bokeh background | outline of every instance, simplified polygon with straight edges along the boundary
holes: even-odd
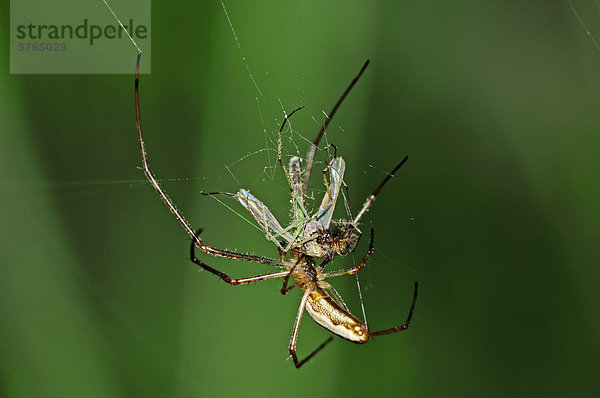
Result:
[[[298,372],[288,358],[287,347],[301,292],[281,296],[279,281],[232,288],[188,262],[189,239],[143,178],[135,128],[132,75],[59,76],[9,76],[7,56],[2,62],[0,108],[0,396],[25,396],[381,396],[595,396],[600,387],[599,248],[600,52],[566,1],[402,2],[281,1],[225,2],[240,44],[235,41],[220,2],[179,3],[152,3],[152,74],[142,76],[141,93],[144,128],[152,167],[191,224],[205,229],[203,237],[216,246],[276,257],[276,251],[263,235],[217,201],[201,196],[200,191],[250,189],[284,220],[290,203],[281,172],[272,177],[275,156],[273,134],[282,122],[282,107],[309,106],[293,118],[294,138],[286,141],[286,156],[305,152],[321,120],[367,57],[373,62],[332,123],[327,136],[346,159],[350,200],[355,210],[387,171],[406,153],[411,159],[381,194],[364,221],[363,229],[376,228],[375,255],[359,276],[370,328],[385,328],[404,322],[416,279],[421,287],[411,329],[397,335],[385,336],[361,346],[338,339]],[[329,336],[306,315],[301,326],[298,351],[302,357]],[[572,1],[592,36],[600,40],[600,7],[592,0]],[[203,257],[209,264],[239,277],[269,271],[259,266]],[[362,314],[354,276],[334,281],[355,314]],[[357,255],[334,263],[340,268],[357,260],[368,244],[364,239]],[[2,54],[8,54],[8,29],[3,29]],[[2,4],[2,25],[8,26],[8,4]],[[318,196],[320,177],[312,182]],[[132,72],[137,53],[131,48]]]

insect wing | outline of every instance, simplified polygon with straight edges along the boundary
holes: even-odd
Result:
[[[320,214],[318,219],[325,229],[329,228],[335,207],[343,181],[345,170],[345,162],[341,156],[333,160],[330,166],[330,176],[331,174],[330,182],[319,209],[318,214]]]
[[[291,234],[283,229],[278,221],[266,206],[248,191],[244,189],[240,189],[236,195],[238,200],[246,210],[248,210],[264,231],[268,239],[272,240],[278,245],[280,240],[284,240],[287,242],[291,242],[293,238]]]

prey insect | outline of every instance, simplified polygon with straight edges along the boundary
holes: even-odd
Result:
[[[284,229],[265,204],[245,189],[240,189],[237,193],[217,192],[202,193],[206,195],[223,195],[235,197],[239,202],[253,217],[265,233],[265,237],[277,245],[282,260],[290,250],[297,251],[314,258],[332,258],[336,255],[343,255],[354,251],[362,233],[358,228],[359,221],[371,205],[382,188],[393,176],[398,169],[408,160],[407,156],[389,173],[375,190],[367,199],[356,217],[347,221],[338,222],[335,228],[331,228],[332,218],[341,189],[345,171],[345,160],[341,157],[337,157],[337,148],[334,157],[323,172],[326,190],[319,208],[310,215],[305,202],[315,155],[319,143],[329,123],[344,99],[361,76],[368,65],[368,60],[332,109],[312,144],[308,156],[304,180],[302,176],[300,158],[296,156],[290,157],[288,169],[284,166],[282,159],[282,132],[289,118],[304,107],[297,108],[285,117],[284,121],[278,132],[278,161],[289,185],[291,197],[291,223]],[[330,179],[328,182],[326,173],[329,168]]]
[[[356,224],[371,205],[382,188],[404,162],[406,158],[387,176],[369,197],[358,215],[337,232],[331,233],[330,227],[334,210],[343,182],[345,164],[343,158],[335,156],[323,173],[327,188],[324,197],[318,210],[312,214],[307,213],[304,202],[316,150],[325,129],[341,103],[366,68],[367,62],[335,105],[312,145],[309,154],[304,179],[301,178],[300,160],[296,157],[290,158],[289,173],[283,165],[281,158],[281,132],[285,123],[291,114],[287,116],[279,132],[278,160],[286,175],[291,190],[293,222],[284,229],[265,205],[246,190],[241,190],[236,194],[225,194],[233,196],[250,212],[266,233],[267,237],[275,242],[279,248],[280,258],[276,259],[240,253],[214,247],[204,242],[200,237],[201,229],[195,232],[159,184],[149,166],[143,136],[140,111],[139,90],[139,69],[142,52],[137,55],[135,78],[135,98],[137,129],[144,172],[153,187],[172,213],[193,240],[190,255],[192,262],[231,285],[240,285],[283,277],[282,294],[286,294],[298,286],[304,291],[294,325],[289,350],[295,365],[298,369],[332,341],[332,336],[301,361],[297,357],[296,346],[300,321],[305,309],[317,323],[344,339],[358,343],[364,343],[373,337],[405,330],[409,327],[414,310],[417,296],[416,282],[412,301],[406,321],[402,325],[374,332],[369,330],[367,325],[352,315],[336,290],[325,279],[357,273],[362,269],[373,252],[374,231],[371,229],[368,249],[361,262],[351,268],[338,271],[324,272],[324,268],[334,255],[349,253],[360,236]],[[278,272],[243,278],[233,278],[201,261],[195,254],[196,247],[207,254],[232,259],[267,265],[279,268]],[[329,168],[331,181],[327,183],[326,173]],[[320,264],[315,263],[318,258],[324,259]]]

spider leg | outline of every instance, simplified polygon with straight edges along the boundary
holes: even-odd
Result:
[[[301,257],[299,257],[296,261],[296,263],[289,271],[285,277],[284,280],[281,290],[281,295],[285,295],[291,291],[294,288],[300,284],[296,281],[291,285],[288,287],[289,280],[294,270],[298,265],[298,263]]]
[[[226,250],[218,249],[204,243],[195,233],[191,226],[177,208],[159,184],[149,166],[147,154],[145,148],[142,129],[141,118],[139,95],[139,68],[141,56],[140,51],[137,56],[135,76],[135,98],[136,120],[138,135],[144,173],[153,187],[175,217],[194,241],[196,246],[206,253],[217,256],[258,263],[287,268],[282,262],[263,257],[238,253]]]
[[[397,170],[408,160],[408,156],[405,156],[402,160],[383,180],[379,185],[367,199],[362,208],[352,223],[356,225],[360,219],[374,201],[381,190],[384,186],[394,175]]]
[[[327,256],[318,266],[319,269],[322,270],[326,267],[325,266],[334,258],[331,256]]]
[[[258,256],[242,253],[235,252],[223,249],[218,249],[206,244],[201,240],[194,236],[194,245],[203,251],[211,255],[233,259],[242,261],[246,261],[256,263],[274,266],[282,268],[287,268],[283,262],[266,257]]]
[[[373,243],[374,245],[374,229],[371,229],[370,239],[369,243],[369,247],[360,264],[352,268],[333,272],[324,274],[324,278],[335,277],[345,275],[354,274],[360,271],[364,266],[373,252],[374,250]]]
[[[411,321],[412,315],[413,315],[417,297],[418,282],[415,282],[414,294],[412,302],[406,322],[402,325],[396,327],[375,332],[369,332],[369,338],[381,335],[393,333],[401,331],[408,329]]]
[[[362,67],[358,74],[354,78],[328,114],[312,144],[307,157],[307,164],[305,174],[303,189],[303,194],[306,195],[308,189],[312,168],[313,167],[316,150],[320,141],[330,122],[336,113],[338,109],[361,76],[368,65],[370,61],[368,59]]]
[[[288,270],[275,273],[267,274],[244,278],[232,278],[225,274],[213,268],[202,262],[196,257],[195,252],[196,240],[195,242],[195,238],[192,242],[190,250],[190,258],[192,262],[204,269],[220,277],[224,281],[229,284],[234,285],[238,285],[251,283],[265,280],[283,277],[290,274]],[[197,231],[196,235],[198,235],[202,230],[201,229]]]
[[[305,358],[299,362],[296,352],[296,348],[298,332],[300,322],[306,303],[307,299],[309,295],[312,291],[312,289],[307,289],[302,297],[296,318],[289,347],[289,351],[294,361],[296,368],[299,368],[312,358],[327,345],[333,340],[333,336],[330,337]]]
[[[286,295],[288,293],[292,290],[299,285],[297,281],[292,284],[293,285],[287,286],[289,279],[292,273],[291,269],[285,277],[284,282],[282,287],[281,292],[282,295]]]

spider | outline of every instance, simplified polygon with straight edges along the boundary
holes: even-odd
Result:
[[[325,266],[335,254],[347,254],[352,244],[340,250],[334,247],[346,240],[353,243],[359,238],[352,235],[360,218],[372,203],[381,189],[399,167],[405,162],[406,158],[384,179],[367,200],[356,218],[350,222],[341,232],[330,232],[329,227],[343,178],[345,163],[341,157],[335,157],[323,173],[327,185],[326,172],[328,167],[331,171],[331,180],[318,211],[309,217],[303,207],[303,198],[306,192],[317,146],[331,118],[367,66],[367,62],[338,101],[311,146],[304,180],[302,180],[298,157],[290,158],[289,175],[282,163],[280,144],[278,159],[290,184],[293,200],[292,212],[297,214],[295,228],[283,229],[265,205],[244,189],[235,194],[228,194],[236,197],[251,213],[269,236],[271,231],[294,246],[289,248],[289,259],[278,240],[280,255],[279,260],[216,248],[205,243],[199,236],[202,230],[194,231],[159,184],[149,166],[143,138],[140,110],[139,91],[139,68],[142,52],[138,52],[135,75],[135,100],[137,129],[144,172],[150,183],[176,218],[192,239],[190,254],[191,261],[203,269],[218,276],[229,285],[240,285],[284,277],[281,293],[286,294],[298,286],[304,291],[296,317],[288,350],[298,369],[332,341],[332,335],[303,360],[298,359],[296,348],[300,320],[305,309],[317,323],[344,339],[357,343],[364,343],[373,337],[405,330],[409,327],[416,301],[418,285],[415,281],[414,294],[406,322],[398,326],[374,332],[370,331],[367,325],[352,315],[339,294],[325,279],[344,275],[355,274],[361,270],[373,252],[374,229],[371,229],[368,249],[361,262],[352,268],[331,272],[323,272]],[[232,278],[206,264],[195,256],[195,247],[206,253],[216,256],[273,266],[282,270],[273,273],[243,278]],[[314,258],[324,258],[318,266]],[[289,116],[285,120],[279,132],[281,141],[281,132]],[[313,242],[313,246],[307,246],[306,242]],[[295,281],[290,284],[292,275]],[[300,228],[303,236],[299,238]],[[305,231],[310,231],[307,238]]]

